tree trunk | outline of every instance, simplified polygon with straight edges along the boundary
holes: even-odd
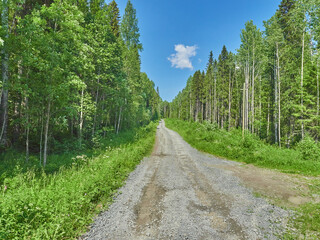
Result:
[[[209,94],[209,98],[208,105],[209,103],[208,108],[208,119],[211,124],[212,120],[212,87],[210,86]],[[211,83],[210,85],[212,85]]]
[[[25,98],[26,110],[26,162],[30,161],[29,160],[29,134],[30,130],[29,121],[29,110],[28,101],[28,97]]]
[[[202,101],[201,103],[201,122],[203,122],[204,118],[204,105]]]
[[[317,78],[316,76],[317,82],[317,117],[319,117],[319,59],[317,59]]]
[[[280,83],[280,76],[279,55],[279,51],[278,42],[277,45],[277,74],[278,90],[278,135],[279,147],[281,147],[281,124],[280,126],[281,118],[281,106],[280,102],[281,98]]]
[[[41,126],[40,141],[39,148],[40,152],[39,154],[40,164],[41,167],[42,163],[42,150],[43,150],[42,148],[43,144],[42,146],[43,142],[43,137],[44,123],[43,118],[44,120],[43,113],[41,113]]]
[[[269,130],[270,132],[269,128],[270,130],[270,100],[268,97],[268,103],[267,118],[267,140],[269,136]]]
[[[214,77],[214,103],[213,116],[213,120],[216,124],[217,122],[217,95],[216,97],[217,93],[216,90],[217,80],[215,75]]]
[[[97,87],[96,93],[95,104],[95,108],[96,106],[95,110],[93,122],[92,133],[92,137],[93,137],[95,133],[95,129],[97,114],[98,103],[99,89],[99,78],[97,81],[98,86]]]
[[[239,107],[238,106],[238,111],[236,112],[235,125],[238,129],[239,126],[241,126],[241,115],[242,117],[241,112],[242,112],[241,93],[241,89],[240,85],[241,86],[238,80],[236,74],[236,72],[237,68],[235,71],[235,79],[237,95],[237,103]]]
[[[222,126],[220,124],[220,119],[221,115],[220,114],[220,109],[218,105],[217,108],[217,123],[218,127]]]
[[[79,142],[81,148],[82,142],[82,138],[83,122],[83,110],[84,94],[84,88],[82,88],[81,93],[80,108],[80,115],[79,130]]]
[[[191,99],[192,95],[190,91],[189,106],[190,104],[190,117],[189,119],[191,122],[192,118],[192,104]]]
[[[1,98],[1,115],[0,122],[1,126],[0,139],[0,147],[1,145],[5,146],[7,143],[7,136],[8,114],[8,88],[9,84],[8,69],[9,65],[8,40],[9,36],[8,15],[8,2],[7,0],[3,0],[2,3],[2,14],[1,18],[2,22],[2,27],[4,35],[4,45],[2,49],[2,80],[3,86]]]
[[[252,113],[251,119],[252,117],[251,124],[252,124],[251,128],[251,132],[254,133],[254,127],[255,115],[255,84],[255,55],[254,44],[253,47],[253,55],[252,72],[252,88],[251,99],[251,115]]]
[[[232,93],[232,88],[231,90],[232,86],[231,71],[231,70],[230,68],[229,75],[229,88],[228,99],[229,97],[228,104],[228,130],[230,130],[231,126],[231,109]]]
[[[242,135],[244,138],[245,124],[245,88],[246,84],[244,82],[243,86],[243,90],[242,105]]]
[[[279,143],[278,142],[278,110],[278,92],[277,75],[277,63],[275,63],[274,70],[275,68],[274,81],[274,93],[275,97],[274,120],[275,130],[274,128],[275,140],[275,144]],[[276,46],[278,46],[277,44]]]
[[[305,39],[304,40],[305,33],[305,29],[303,29],[302,44],[302,50],[301,67],[301,79],[300,83],[301,91],[301,134],[303,139],[304,137],[304,121],[303,123],[304,118],[303,114],[304,114],[303,108],[304,104],[303,90],[303,86],[304,70],[304,57]]]
[[[319,125],[319,57],[317,60],[317,78],[316,76],[317,80],[317,122],[316,120],[318,127]],[[319,135],[317,132],[317,141],[318,139]]]
[[[248,61],[246,65],[245,82],[245,116],[244,114],[245,118],[245,130],[248,130],[249,128],[249,65]]]
[[[262,89],[262,79],[260,74],[259,89],[259,136],[261,137],[262,121],[262,95],[261,97]]]
[[[121,116],[122,110],[122,106],[121,106],[119,111],[119,115],[117,129],[116,133],[118,134],[119,132],[120,126]]]
[[[199,106],[198,97],[196,100],[196,109],[194,119],[195,122],[198,122],[198,112]]]
[[[46,118],[45,130],[44,135],[44,146],[43,161],[43,165],[45,168],[47,161],[47,148],[48,138],[48,134],[50,118],[50,112],[51,102],[49,101],[51,101],[49,98],[48,102]]]
[[[114,126],[115,132],[116,134],[117,128],[117,116],[118,116],[116,112],[115,113]]]
[[[221,127],[223,130],[224,126],[224,116],[222,116],[221,119]]]

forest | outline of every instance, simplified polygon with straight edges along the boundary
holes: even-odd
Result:
[[[270,19],[263,22],[264,30],[260,30],[252,21],[247,21],[241,32],[241,44],[235,53],[228,51],[224,45],[218,59],[214,59],[212,51],[209,55],[209,59],[205,71],[197,70],[187,81],[186,87],[180,92],[171,103],[164,102],[164,113],[166,117],[177,118],[184,120],[203,122],[207,121],[216,124],[219,128],[229,130],[233,128],[241,128],[244,134],[249,132],[270,143],[283,147],[290,148],[306,137],[311,138],[318,142],[320,135],[319,74],[320,2],[316,0],[282,0],[279,7]]]
[[[12,1],[4,0],[1,4],[1,47],[0,112],[0,153],[12,148],[25,153],[25,161],[29,162],[29,155],[37,155],[42,165],[46,166],[48,154],[90,147],[94,141],[109,134],[144,125],[159,117],[161,97],[152,80],[140,70],[140,54],[143,49],[141,42],[136,11],[129,0],[121,19],[117,2],[112,1],[108,4],[100,0],[16,0]]]
[[[123,16],[114,0],[107,3],[99,0],[4,0],[0,3],[1,15],[0,41],[1,47],[0,110],[0,239],[74,239],[84,234],[96,214],[106,209],[112,201],[116,192],[123,184],[129,174],[143,158],[151,153],[155,141],[156,121],[160,115],[160,105],[162,101],[153,81],[141,69],[140,55],[143,50],[139,30],[136,10],[130,0],[128,0]]]
[[[214,204],[209,206],[225,209],[225,199],[219,205],[214,197],[222,195],[209,189],[204,172],[195,171],[199,158],[191,159],[183,153],[182,140],[168,130],[165,126],[179,133],[193,148],[215,155],[214,162],[220,157],[264,168],[277,169],[276,175],[293,173],[292,178],[304,181],[313,201],[296,207],[297,215],[289,219],[288,239],[305,238],[318,239],[320,226],[320,180],[320,84],[319,80],[320,62],[320,0],[282,0],[274,15],[264,23],[261,31],[251,20],[246,23],[240,34],[241,43],[237,51],[231,52],[224,45],[216,60],[211,50],[206,69],[196,71],[187,79],[185,88],[170,102],[161,100],[159,89],[146,73],[141,71],[141,56],[143,48],[140,38],[137,14],[131,0],[128,0],[122,17],[116,1],[90,0],[2,0],[0,4],[1,19],[0,30],[1,69],[0,78],[0,239],[77,239],[87,232],[97,214],[107,210],[119,195],[130,173],[148,161],[151,166],[132,175],[139,179],[132,190],[129,201],[146,202],[146,212],[135,205],[129,215],[161,215],[164,211],[160,203],[154,204],[153,198],[164,199],[166,186],[159,188],[161,182],[155,183],[158,178],[180,183],[181,177],[187,176],[192,180],[186,181],[188,192],[191,187],[213,200]],[[181,210],[180,199],[187,202],[184,194],[180,195],[180,184],[170,205],[175,201],[180,209],[167,215],[180,214],[191,209]],[[202,213],[208,209],[202,206],[193,213],[201,212],[201,216],[212,215]],[[127,212],[130,203],[126,203],[117,213]],[[189,227],[177,218],[180,238],[180,227]],[[124,217],[120,219],[127,226],[134,224]],[[223,223],[231,221],[229,210]],[[250,199],[261,197],[254,193],[250,191]],[[157,220],[146,224],[148,230],[153,223],[158,226]],[[120,222],[110,218],[117,229]],[[208,178],[224,171],[222,167]],[[235,200],[241,204],[247,201],[240,201],[232,191]],[[206,163],[202,169],[215,168]],[[240,213],[250,214],[249,209]],[[160,167],[164,162],[169,167]]]

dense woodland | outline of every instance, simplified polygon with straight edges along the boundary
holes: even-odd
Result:
[[[320,0],[282,0],[275,14],[268,20],[264,22],[264,32],[257,28],[251,20],[247,22],[241,32],[241,44],[236,53],[229,52],[224,45],[218,58],[214,60],[212,51],[209,56],[209,60],[205,71],[197,71],[188,79],[186,87],[176,97],[171,104],[165,103],[164,108],[165,115],[185,120],[198,121],[209,121],[224,129],[237,128],[242,128],[244,133],[251,132],[270,142],[282,146],[291,147],[308,134],[318,141],[320,135],[319,96],[320,87],[319,82],[320,55],[319,51],[320,29]]]
[[[45,165],[48,153],[55,151],[59,151],[60,147],[80,148],[88,144],[97,138],[105,136],[110,132],[117,133],[121,130],[143,125],[159,117],[160,103],[159,90],[154,88],[154,84],[145,73],[140,72],[140,52],[142,51],[136,11],[129,0],[121,19],[116,1],[112,1],[108,4],[100,0],[16,0],[12,1],[4,0],[1,6],[1,51],[0,110],[0,151],[10,148],[15,148],[26,152],[26,162],[31,154],[39,154],[41,162]]]

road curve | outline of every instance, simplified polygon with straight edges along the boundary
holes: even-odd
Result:
[[[289,212],[268,203],[262,198],[255,197],[251,190],[246,188],[238,178],[230,171],[226,170],[225,166],[239,165],[239,163],[220,159],[210,155],[199,152],[186,143],[179,134],[165,127],[164,120],[158,126],[155,149],[151,156],[144,159],[130,175],[125,186],[120,189],[121,192],[107,211],[98,216],[88,232],[80,239],[99,239],[122,240],[149,239],[224,239],[279,239],[288,219]]]

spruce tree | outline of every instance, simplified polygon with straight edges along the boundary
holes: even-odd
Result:
[[[120,33],[120,14],[119,9],[117,3],[113,0],[108,6],[108,13],[111,29],[113,33],[116,37],[119,37]]]
[[[140,42],[140,36],[138,24],[138,20],[136,16],[136,11],[133,6],[130,0],[128,0],[125,10],[125,13],[122,19],[120,28],[122,37],[125,44],[128,49],[133,48],[137,48],[140,52],[142,49],[142,45]]]

